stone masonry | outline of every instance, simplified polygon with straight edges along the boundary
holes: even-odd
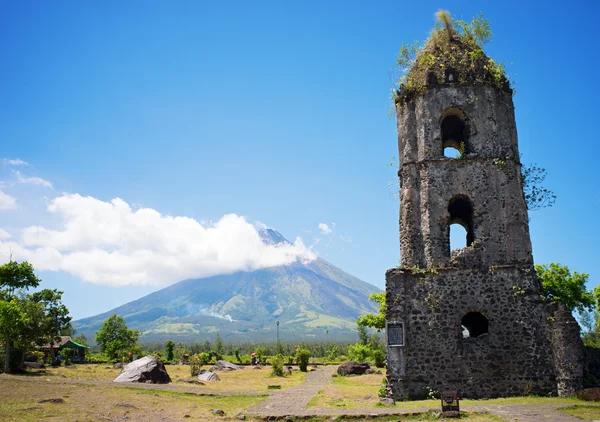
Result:
[[[425,91],[396,103],[400,164],[400,230],[401,266],[386,273],[387,299],[388,369],[387,376],[390,394],[396,400],[424,397],[429,391],[458,390],[462,398],[475,398],[557,393],[556,370],[552,340],[570,337],[553,331],[547,307],[540,299],[540,284],[534,270],[526,204],[523,193],[512,93],[487,84],[470,85],[452,76],[440,84],[434,77]],[[450,251],[449,229],[451,224],[458,224],[466,230],[466,247]],[[452,147],[462,152],[461,158],[446,158],[443,151],[445,147]]]

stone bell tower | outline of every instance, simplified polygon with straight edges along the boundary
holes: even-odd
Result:
[[[517,135],[511,89],[503,74],[475,43],[466,41],[457,34],[449,39],[442,29],[437,43],[431,40],[419,54],[405,83],[397,93],[396,104],[400,169],[400,232],[401,266],[386,273],[387,304],[388,384],[392,397],[398,400],[423,397],[428,391],[458,390],[461,397],[476,398],[556,392],[552,349],[544,305],[540,301],[540,285],[534,271],[526,205],[522,189]],[[466,233],[465,247],[450,251],[450,225],[461,225]],[[455,148],[459,157],[450,159],[444,155],[444,148]]]

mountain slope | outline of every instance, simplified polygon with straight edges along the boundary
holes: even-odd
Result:
[[[225,339],[231,341],[271,341],[275,339],[276,322],[280,321],[280,337],[282,341],[321,339],[339,340],[355,339],[356,319],[359,314],[378,310],[376,305],[368,300],[369,293],[381,291],[373,286],[345,272],[324,260],[319,258],[307,264],[297,263],[290,265],[182,281],[100,315],[76,321],[73,326],[91,339],[102,321],[114,313],[123,316],[130,327],[145,332],[142,338],[144,342],[172,340],[188,342],[201,342],[212,339],[217,331]],[[260,233],[265,243],[276,244],[287,241],[276,231],[267,228]]]

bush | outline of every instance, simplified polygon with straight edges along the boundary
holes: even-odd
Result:
[[[190,363],[190,373],[192,377],[193,377],[197,376],[200,370],[201,366],[202,366],[200,358],[198,354],[194,355],[189,359]]]
[[[296,360],[298,364],[301,371],[306,372],[310,357],[310,353],[311,352],[306,349],[299,349],[296,353]]]
[[[375,366],[379,368],[383,368],[385,365],[385,357],[386,357],[385,353],[381,350],[375,350],[372,352],[372,356],[374,360],[375,364]]]
[[[350,360],[358,362],[364,362],[368,361],[368,360],[371,355],[373,351],[369,346],[358,343],[353,345],[349,346],[348,353]]]
[[[282,355],[281,354],[277,354],[276,356],[272,358],[272,375],[277,376],[283,376],[283,367],[284,359]]]
[[[65,365],[69,365],[71,362],[70,357],[71,359],[71,355],[72,349],[68,348],[62,348],[64,349],[60,350],[59,355],[64,363]]]
[[[600,388],[588,388],[576,392],[575,395],[578,399],[588,401],[600,401]]]
[[[387,381],[385,377],[382,381],[378,391],[378,396],[381,397],[387,397]]]
[[[44,353],[40,351],[32,351],[34,352],[29,352],[27,355],[27,360],[35,359],[32,361],[39,363],[44,363]]]
[[[105,355],[100,353],[93,353],[89,352],[91,353],[86,353],[86,361],[92,363],[107,363],[109,362],[109,358]]]

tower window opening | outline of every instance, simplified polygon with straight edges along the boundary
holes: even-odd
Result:
[[[451,158],[455,159],[460,158],[461,155],[459,150],[453,147],[444,147],[444,156],[447,158]]]
[[[460,224],[456,223],[450,225],[450,250],[452,251],[456,249],[463,248],[467,246],[466,240],[467,234],[466,229]]]
[[[454,114],[446,115],[441,122],[442,144],[444,151],[444,156],[451,158],[455,158],[467,152],[467,129],[463,118],[455,113],[463,114],[458,109],[450,111]]]
[[[461,318],[461,329],[463,333],[463,337],[478,337],[484,334],[488,334],[488,320],[482,313],[478,312],[469,312]]]
[[[471,246],[474,241],[473,216],[473,208],[469,199],[463,196],[456,196],[451,199],[448,208],[450,216],[449,221],[450,228],[453,225],[457,224],[463,227],[466,233],[466,239],[465,246]],[[452,247],[452,234],[453,230],[451,228],[449,231],[450,242]]]

